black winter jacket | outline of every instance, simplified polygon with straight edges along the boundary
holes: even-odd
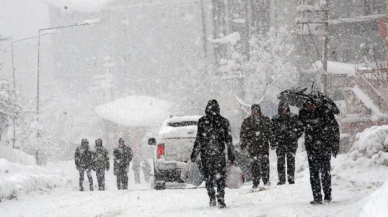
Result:
[[[337,155],[339,148],[340,137],[339,126],[337,122],[333,113],[323,107],[317,107],[314,111],[310,111],[305,107],[299,111],[299,120],[303,123],[305,135],[305,143],[306,151],[314,153],[319,153],[330,154]]]
[[[299,138],[303,133],[303,128],[302,124],[298,119],[298,115],[293,114],[289,113],[284,115],[278,114],[272,118],[272,131],[271,146],[276,149],[277,153],[281,153],[288,152],[294,153],[297,151],[298,143],[297,143]]]
[[[225,172],[226,168],[226,159],[225,161],[226,152],[227,150],[227,154],[229,161],[234,162],[235,158],[231,132],[229,121],[225,118],[220,115],[220,110],[217,101],[211,100],[208,104],[205,111],[206,115],[199,119],[198,125],[198,129],[196,138],[191,156],[191,159],[194,163],[200,153],[205,174],[209,172],[206,168],[209,168],[208,165],[215,165],[213,170],[220,173]]]

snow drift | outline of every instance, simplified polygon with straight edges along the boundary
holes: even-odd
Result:
[[[44,167],[36,166],[28,166],[22,165],[18,163],[13,163],[5,159],[0,159],[0,199],[12,199],[16,198],[19,194],[25,194],[29,193],[33,191],[47,191],[54,188],[65,187],[70,188],[71,179],[64,178],[65,176],[54,173],[54,171]]]
[[[360,215],[360,217],[379,217],[383,215],[384,213],[387,214],[388,212],[388,181],[386,181],[384,185],[378,190],[372,194],[370,201],[364,206]]]
[[[14,149],[10,146],[4,146],[0,145],[0,159],[2,158],[14,163],[19,163],[25,165],[36,165],[36,161],[34,157],[23,152],[19,150],[15,149]]]

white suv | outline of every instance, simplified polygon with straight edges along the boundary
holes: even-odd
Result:
[[[177,182],[181,183],[183,182],[180,178],[180,173],[186,162],[190,160],[190,156],[193,148],[197,132],[198,121],[202,116],[175,116],[164,121],[162,125],[157,138],[151,138],[148,140],[148,144],[156,147],[154,158],[154,179],[152,183],[152,187],[158,190],[165,189],[166,187],[166,182]]]

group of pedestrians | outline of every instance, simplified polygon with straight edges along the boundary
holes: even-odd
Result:
[[[256,104],[251,106],[251,115],[244,120],[241,127],[240,137],[242,154],[248,157],[251,165],[253,180],[253,189],[257,188],[261,179],[264,185],[270,185],[270,174],[269,153],[270,149],[276,149],[278,177],[278,185],[286,184],[286,177],[289,184],[295,184],[295,156],[298,145],[298,140],[304,132],[305,136],[305,143],[308,159],[310,174],[310,181],[313,194],[313,200],[310,204],[321,204],[323,200],[327,202],[332,201],[330,166],[331,155],[337,156],[339,148],[339,127],[333,113],[329,110],[318,106],[314,100],[310,99],[305,102],[298,115],[290,113],[290,106],[281,101],[278,107],[278,114],[271,119],[261,112],[260,105]],[[190,160],[194,163],[200,154],[207,191],[210,199],[209,206],[226,207],[225,200],[226,159],[225,154],[226,152],[231,165],[235,165],[235,155],[229,121],[220,115],[220,108],[217,100],[210,100],[206,107],[205,116],[199,119],[197,134]],[[324,198],[322,198],[321,183],[323,188]],[[213,184],[216,183],[217,195]]]
[[[109,154],[106,148],[104,147],[101,139],[97,139],[95,142],[95,148],[92,149],[87,139],[81,139],[81,145],[75,150],[75,162],[76,168],[79,172],[79,187],[80,191],[84,191],[83,183],[85,174],[87,175],[89,182],[89,187],[90,191],[94,191],[93,185],[92,170],[95,170],[98,183],[98,189],[102,191],[105,190],[105,171],[109,171],[110,167]],[[126,145],[124,140],[120,137],[118,147],[114,149],[113,153],[114,159],[114,166],[113,170],[117,180],[117,187],[119,190],[124,189],[128,189],[128,174],[130,162],[132,161],[133,153],[130,147]],[[133,168],[135,175],[135,182],[140,184],[140,162],[137,157],[133,164]],[[150,175],[145,173],[151,173],[151,167],[146,159],[143,164],[143,170],[145,174],[145,178],[148,183]]]

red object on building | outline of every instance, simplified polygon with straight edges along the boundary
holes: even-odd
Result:
[[[380,17],[378,21],[379,25],[379,35],[383,38],[385,39],[387,36],[387,19],[384,17]]]

